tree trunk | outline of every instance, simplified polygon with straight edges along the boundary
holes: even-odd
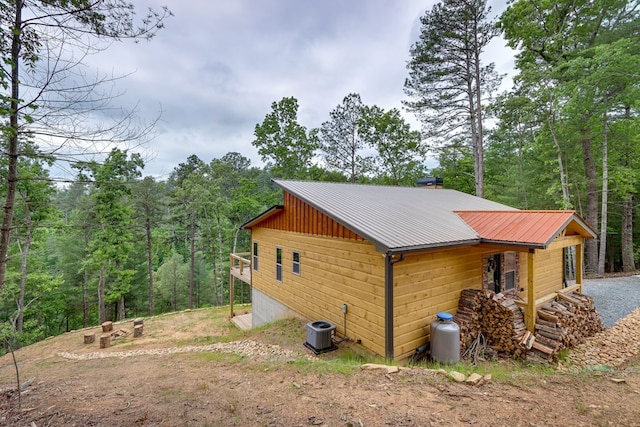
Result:
[[[148,314],[150,317],[153,316],[153,263],[152,242],[151,225],[149,217],[151,215],[147,212],[147,217],[145,223],[146,238],[147,248],[147,259],[149,279],[149,289]]]
[[[479,172],[481,169],[479,162],[478,149],[479,146],[478,141],[477,118],[476,119],[477,110],[475,105],[474,94],[473,76],[472,67],[473,69],[472,59],[469,52],[467,52],[466,61],[466,68],[465,72],[466,76],[466,83],[467,85],[466,92],[469,111],[469,116],[471,135],[471,145],[474,164],[474,180],[476,196],[483,197],[482,195],[479,176]]]
[[[224,297],[224,272],[222,268],[224,264],[223,245],[223,240],[222,225],[220,219],[220,215],[218,211],[216,218],[217,218],[218,248],[218,263],[219,267],[218,272],[218,280],[220,289],[221,299],[225,298]]]
[[[581,142],[587,189],[587,210],[585,219],[587,223],[597,230],[598,218],[598,181],[593,153],[592,140],[588,129],[581,129]],[[597,242],[593,239],[587,239],[585,245],[585,271],[592,272],[597,271],[598,261],[598,251]],[[582,120],[586,121],[586,117]]]
[[[624,272],[628,272],[635,271],[634,247],[633,244],[633,216],[635,207],[634,206],[634,197],[632,196],[628,199],[623,201],[621,234],[622,266]]]
[[[222,301],[224,297],[222,293],[220,295],[218,292],[217,280],[218,274],[218,266],[216,252],[215,243],[212,248],[213,276],[212,274],[213,286],[213,298],[214,296],[213,305],[218,307],[224,303]]]
[[[194,285],[195,254],[195,215],[192,211],[191,215],[190,234],[190,263],[189,286],[189,308],[193,310]]]
[[[118,305],[118,319],[121,321],[125,320],[126,316],[125,303],[125,298],[124,294],[121,294],[120,299]]]
[[[479,197],[484,198],[484,160],[483,137],[483,125],[481,79],[480,51],[480,47],[478,39],[478,22],[475,23],[476,30],[474,33],[474,48],[475,82],[475,91],[476,98],[475,115],[477,123],[474,152],[474,156],[477,157],[476,178],[476,195]]]
[[[22,332],[23,328],[23,318],[25,291],[26,287],[28,255],[33,238],[32,233],[32,224],[28,202],[25,205],[25,222],[26,228],[24,245],[22,249],[21,260],[21,271],[20,286],[18,302],[18,315],[16,321],[16,332]]]
[[[98,318],[100,324],[106,321],[105,298],[106,276],[106,269],[104,266],[100,269],[100,273],[98,285],[98,314],[99,320]]]
[[[606,256],[607,234],[608,204],[608,156],[607,115],[605,111],[603,122],[602,162],[602,173],[601,216],[599,248],[599,252],[597,273],[602,276],[605,272],[605,262]]]
[[[18,145],[19,140],[18,135],[19,128],[18,123],[18,107],[20,79],[19,78],[19,69],[21,50],[21,33],[23,0],[15,0],[15,10],[14,25],[12,29],[11,54],[12,59],[11,64],[11,93],[9,125],[5,130],[5,135],[8,135],[6,156],[8,161],[7,168],[7,185],[4,209],[4,213],[0,230],[0,290],[2,290],[6,276],[7,258],[10,240],[11,227],[13,218],[17,183]]]
[[[86,328],[89,326],[89,288],[88,290],[89,276],[88,270],[85,266],[83,277],[83,327]]]
[[[552,122],[551,117],[552,112],[548,111],[547,122],[556,149],[557,157],[559,168],[561,185],[563,201],[563,209],[568,209],[571,207],[569,191],[568,180],[565,173],[564,163],[562,157],[562,153],[559,142],[556,135],[555,128]]]

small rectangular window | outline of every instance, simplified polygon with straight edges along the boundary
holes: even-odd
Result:
[[[253,241],[253,252],[252,261],[253,269],[254,271],[258,271],[258,242]]]
[[[300,253],[297,251],[293,251],[292,262],[292,270],[294,274],[300,274]]]
[[[276,280],[278,281],[282,281],[282,248],[276,248]]]

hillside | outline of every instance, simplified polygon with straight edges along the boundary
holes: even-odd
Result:
[[[98,344],[83,344],[84,331],[74,331],[24,348],[16,352],[24,387],[20,410],[15,389],[15,373],[10,354],[0,358],[0,425],[37,426],[207,426],[298,426],[315,425],[338,426],[460,426],[464,425],[519,426],[551,425],[574,426],[640,426],[640,409],[637,404],[640,387],[640,359],[638,355],[615,369],[603,368],[581,373],[561,374],[544,367],[527,367],[510,362],[498,362],[477,367],[480,374],[491,373],[492,379],[477,386],[456,383],[431,370],[416,368],[391,374],[378,370],[361,370],[359,366],[366,358],[348,347],[315,358],[302,344],[305,339],[305,322],[290,319],[250,332],[238,331],[226,321],[227,310],[202,309],[145,319],[144,336],[133,339],[132,322],[114,324],[115,329],[130,334],[115,341],[110,348],[100,350]]]

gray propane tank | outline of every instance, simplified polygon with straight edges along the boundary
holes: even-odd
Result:
[[[460,359],[460,331],[459,326],[452,320],[454,315],[444,312],[438,312],[435,320],[430,325],[431,356],[434,361],[441,363],[457,363]]]

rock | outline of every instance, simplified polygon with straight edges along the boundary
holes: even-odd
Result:
[[[479,385],[482,381],[483,383],[484,378],[483,376],[476,373],[472,373],[466,380],[465,382],[474,386]]]
[[[400,368],[396,366],[369,363],[361,365],[361,369],[366,370],[382,370],[386,371],[387,374],[395,373],[399,372]]]
[[[465,375],[459,372],[455,371],[450,371],[447,376],[457,382],[464,382],[466,379]]]

